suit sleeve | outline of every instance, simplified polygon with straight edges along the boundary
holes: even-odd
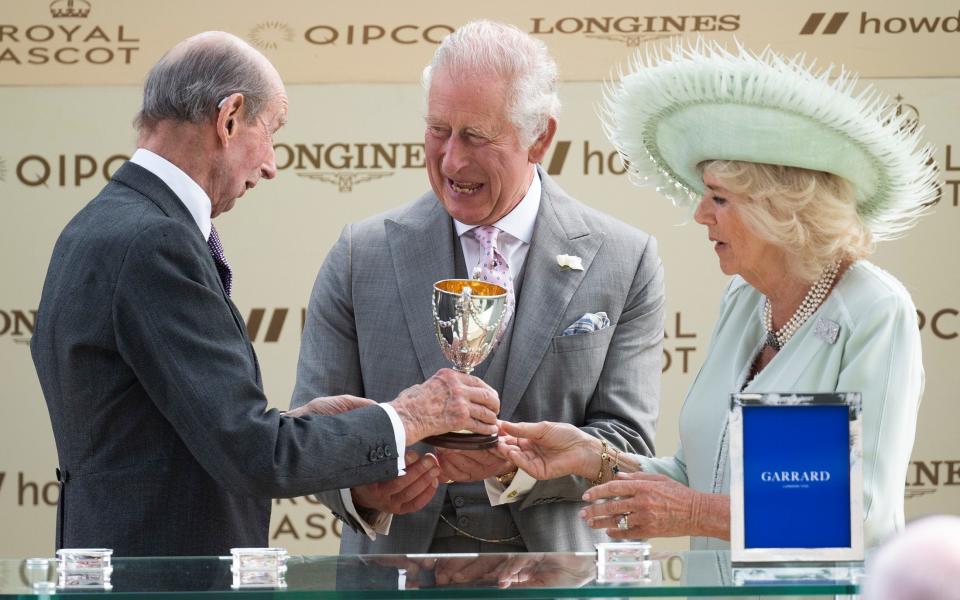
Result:
[[[618,449],[644,456],[653,455],[655,430],[659,411],[660,386],[663,358],[664,314],[665,296],[662,263],[658,253],[656,240],[651,235],[645,244],[622,311],[611,340],[596,390],[588,405],[582,430],[596,437],[602,437]],[[581,478],[571,476],[537,483],[523,501],[522,508],[552,500],[580,501],[582,493],[592,484]]]
[[[864,495],[865,543],[875,545],[903,525],[903,505],[904,483],[914,440],[917,416],[924,383],[919,330],[915,308],[905,292],[880,298],[864,311],[851,315],[855,320],[853,330],[845,345],[842,365],[836,391],[860,392],[862,405],[863,491]]]
[[[351,226],[347,224],[336,243],[329,252],[317,276],[310,297],[302,335],[296,381],[291,403],[291,409],[300,406],[315,398],[332,392],[364,396],[362,377],[352,298]],[[343,500],[340,490],[331,490],[316,495],[333,513],[357,531],[364,531]],[[400,447],[399,452],[403,453],[405,449]]]
[[[143,230],[128,246],[111,303],[118,349],[142,386],[200,464],[225,488],[242,495],[262,497],[291,497],[339,487],[388,479],[396,475],[395,450],[389,417],[378,407],[368,407],[337,416],[283,417],[277,410],[270,410],[258,381],[255,357],[241,321],[211,276],[210,257],[196,233],[177,223],[165,223]],[[394,457],[378,457],[377,447]]]

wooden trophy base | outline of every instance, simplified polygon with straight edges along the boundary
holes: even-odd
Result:
[[[498,440],[498,435],[494,434],[487,435],[483,434],[469,433],[450,432],[444,434],[428,437],[422,440],[423,442],[434,446],[458,450],[476,451],[489,449],[497,446]]]

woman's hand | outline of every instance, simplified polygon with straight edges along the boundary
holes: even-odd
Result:
[[[569,424],[549,422],[531,423],[514,423],[498,421],[501,434],[498,450],[502,456],[538,480],[550,479],[572,474],[591,479],[595,479],[600,467],[600,441]]]
[[[590,489],[584,494],[583,499],[595,503],[581,510],[580,516],[593,528],[604,529],[612,539],[628,539],[697,535],[729,540],[729,498],[721,495],[700,493],[664,475],[637,472],[628,474],[620,473],[615,480]],[[620,520],[625,514],[627,528],[618,527]]]

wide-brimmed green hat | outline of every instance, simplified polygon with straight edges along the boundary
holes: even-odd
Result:
[[[698,38],[694,43],[674,42],[651,47],[643,54],[638,53],[627,72],[606,87],[601,115],[606,133],[622,157],[634,182],[654,186],[680,206],[694,206],[704,191],[699,164],[709,160],[734,160],[799,167],[837,174],[853,184],[860,215],[877,239],[889,239],[905,231],[939,196],[938,172],[931,147],[921,142],[921,129],[905,115],[897,115],[892,100],[871,87],[855,92],[857,76],[831,66],[816,73],[801,54],[788,60],[768,48],[756,55],[739,44],[732,53],[719,44]]]

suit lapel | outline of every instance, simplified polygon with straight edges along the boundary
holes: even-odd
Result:
[[[146,169],[134,163],[128,161],[121,166],[114,175],[112,179],[138,192],[150,200],[168,216],[196,230],[198,237],[206,244],[199,229],[187,208],[171,189],[158,177]]]
[[[395,220],[387,219],[384,224],[405,321],[425,380],[440,368],[452,366],[442,353],[436,339],[432,308],[432,298],[433,286],[437,281],[455,277],[454,249],[453,245],[454,237],[452,220],[432,193],[428,193]]]
[[[181,222],[196,232],[197,238],[204,247],[208,246],[202,234],[193,217],[178,196],[157,176],[143,167],[128,161],[121,166],[114,175],[112,179],[138,192],[155,204],[161,211],[169,217]],[[215,276],[211,278],[219,283],[221,293],[231,312],[237,326],[245,338],[249,340],[249,336],[242,316],[235,305],[226,293],[212,257],[208,252],[205,254],[209,268]],[[258,382],[260,377],[259,366],[251,344],[250,349],[256,368]]]
[[[525,264],[523,285],[518,303],[511,343],[510,356],[501,397],[501,418],[509,419],[519,403],[534,373],[542,362],[552,340],[561,325],[560,321],[572,297],[583,281],[603,241],[603,232],[591,232],[582,218],[580,206],[563,192],[554,182],[541,171],[540,175],[543,183],[541,201],[530,249]],[[557,261],[558,254],[578,255],[582,260],[584,271],[578,271],[560,268]]]

